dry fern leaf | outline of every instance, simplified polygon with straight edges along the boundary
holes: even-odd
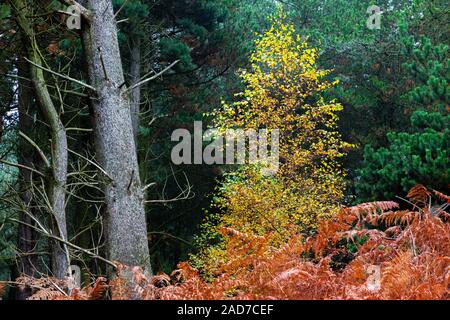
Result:
[[[381,211],[383,212],[385,211],[399,208],[399,204],[397,202],[391,201],[377,201],[375,202],[363,203],[356,206],[351,207],[347,208],[350,212],[357,215],[358,214],[370,215],[376,213],[377,211]]]
[[[450,196],[448,196],[442,193],[435,190],[433,190],[434,194],[442,201],[447,202],[445,203],[450,203]]]
[[[68,298],[67,294],[63,291],[67,289],[67,283],[63,280],[58,279],[53,277],[47,277],[35,278],[24,275],[16,279],[16,283],[21,287],[27,287],[32,288],[33,292],[32,296],[27,299],[30,300],[63,300]]]
[[[109,287],[107,283],[107,279],[103,277],[99,277],[95,282],[92,288],[89,293],[88,300],[103,300],[105,299],[107,295],[107,291]]]
[[[415,204],[426,204],[431,194],[427,189],[426,187],[421,184],[418,184],[410,190],[407,195],[407,199],[408,198]]]
[[[396,257],[389,262],[384,266],[384,270],[382,274],[382,286],[386,299],[400,299],[408,290],[412,280],[414,271],[411,264],[412,262],[413,256],[412,252],[408,250],[409,251],[399,252]]]
[[[128,300],[130,296],[130,291],[127,284],[126,280],[122,277],[118,276],[116,277],[110,281],[111,295],[112,300]]]
[[[392,211],[386,212],[375,218],[373,221],[380,222],[384,223],[387,226],[399,226],[406,225],[412,223],[415,219],[420,217],[420,212],[411,211],[407,210],[404,210],[400,211]]]
[[[63,300],[67,298],[68,297],[59,291],[53,288],[46,288],[39,290],[26,300]]]
[[[386,234],[394,237],[399,235],[402,231],[402,229],[401,227],[396,225],[396,226],[389,227],[389,228],[385,230],[385,232]]]
[[[155,276],[153,276],[152,281],[152,285],[156,287],[157,288],[168,287],[171,283],[171,279],[167,274],[161,273],[159,273]]]
[[[83,290],[77,289],[79,288],[74,288],[72,291],[70,298],[70,300],[89,300],[89,297],[87,293]]]
[[[376,224],[380,213],[382,214],[387,211],[399,208],[399,203],[392,201],[378,201],[374,202],[364,203],[351,207],[347,208],[346,211],[351,215],[357,217],[358,221],[357,225],[361,226],[365,223]]]
[[[1,300],[5,290],[6,286],[4,283],[0,283],[0,300]]]

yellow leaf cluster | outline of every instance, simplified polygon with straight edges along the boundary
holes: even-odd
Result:
[[[285,242],[296,233],[312,234],[321,219],[331,217],[337,210],[344,191],[344,174],[339,161],[344,155],[344,151],[351,146],[343,142],[336,128],[338,119],[337,112],[343,109],[339,103],[324,100],[325,92],[338,82],[327,80],[330,70],[320,70],[317,66],[318,51],[308,47],[307,41],[296,35],[293,25],[284,23],[279,18],[266,33],[259,37],[255,44],[256,48],[251,57],[251,68],[240,71],[240,76],[245,86],[245,90],[235,95],[236,101],[230,104],[224,102],[221,109],[214,114],[217,126],[224,130],[233,128],[279,130],[280,134],[280,168],[274,176],[264,176],[256,166],[246,166],[232,176],[221,189],[219,199],[216,203],[224,213],[217,228],[229,227],[239,231],[256,235],[271,234],[271,243],[276,246]]]

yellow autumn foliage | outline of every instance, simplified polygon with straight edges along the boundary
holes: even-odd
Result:
[[[336,129],[338,117],[336,113],[342,109],[341,105],[333,101],[325,101],[324,93],[338,82],[326,80],[331,71],[318,69],[317,64],[318,53],[316,49],[309,48],[307,42],[295,33],[293,25],[282,23],[283,19],[275,19],[271,28],[256,41],[256,48],[251,57],[251,68],[241,71],[240,75],[245,86],[245,91],[236,94],[236,102],[229,104],[224,102],[221,109],[214,114],[216,125],[224,131],[228,129],[265,129],[269,132],[279,128],[279,142],[280,166],[275,175],[264,175],[260,166],[242,166],[239,171],[228,174],[216,197],[215,203],[220,213],[215,225],[208,224],[207,227],[217,232],[222,228],[231,228],[240,232],[262,236],[270,234],[270,241],[274,247],[284,243],[296,233],[312,234],[320,220],[331,216],[336,213],[344,193],[344,174],[339,161],[344,155],[344,150],[351,146],[342,140]],[[227,261],[220,246],[203,250],[197,257],[208,270],[215,270]]]

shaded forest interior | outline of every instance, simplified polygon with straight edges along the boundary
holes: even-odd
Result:
[[[446,0],[283,0],[0,0],[0,296],[21,300],[37,294],[41,298],[91,298],[109,294],[113,298],[171,299],[276,298],[283,299],[384,298],[449,299],[450,232],[449,221],[450,165],[450,101],[449,6]],[[230,129],[262,130],[279,134],[279,161],[276,172],[265,174],[267,163],[222,164],[193,163],[173,163],[174,130],[193,133],[200,120],[204,131],[212,127],[223,133]],[[361,270],[372,264],[384,265],[383,288],[378,292],[347,288],[364,285],[368,275]],[[124,283],[106,281],[116,272],[124,282],[145,282],[141,289],[132,288],[126,295],[115,294]],[[80,267],[82,285],[74,291],[65,282],[71,265]],[[47,280],[62,281],[58,289],[40,292],[36,287],[51,287]],[[305,284],[306,279],[317,287],[316,292]],[[251,143],[245,146],[245,153],[251,154]],[[422,276],[432,268],[429,278]]]

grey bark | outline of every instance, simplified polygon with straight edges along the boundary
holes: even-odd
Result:
[[[45,82],[45,78],[42,70],[34,65],[30,65],[30,77],[32,81],[37,100],[41,110],[50,129],[52,157],[51,174],[48,180],[48,188],[47,192],[49,201],[52,225],[52,232],[63,239],[67,240],[67,233],[65,209],[65,189],[67,178],[67,164],[68,160],[67,139],[65,129],[62,123],[57,110],[54,105]],[[26,38],[28,56],[29,60],[38,65],[42,65],[42,61],[38,51],[38,47],[32,22],[29,20],[32,15],[25,0],[12,0],[13,8],[15,8],[16,16],[18,23]],[[56,241],[52,241],[52,269],[54,276],[63,279],[66,275],[69,263],[66,246]]]
[[[5,113],[4,115],[1,109],[0,110],[0,143],[2,142],[3,132],[3,125],[4,119]]]
[[[33,82],[37,99],[46,120],[50,127],[51,145],[52,154],[51,175],[48,180],[48,196],[50,203],[51,213],[53,217],[52,222],[52,232],[67,241],[67,231],[65,209],[65,188],[67,180],[67,167],[68,157],[66,132],[46,86],[42,70],[31,65],[31,78]],[[52,271],[57,278],[65,278],[69,264],[65,246],[57,241],[53,241],[52,246]],[[43,63],[35,50],[30,60],[39,65]]]
[[[90,82],[97,90],[96,97],[91,102],[94,121],[94,129],[96,150],[99,163],[107,173],[111,181],[104,185],[106,207],[105,228],[108,258],[132,266],[139,265],[145,268],[147,273],[151,273],[144,204],[144,198],[140,178],[134,139],[129,97],[123,94],[125,90],[123,72],[117,36],[117,29],[111,0],[86,0],[81,3],[91,11],[91,18],[89,23],[85,22],[82,26],[83,41]]]
[[[35,244],[35,231],[30,226],[19,224],[18,241],[18,251],[24,255],[19,257],[19,273],[34,276],[35,272],[36,260],[33,254]],[[19,130],[32,137],[33,119],[31,118],[32,94],[31,84],[20,78],[19,83],[18,101],[19,121]],[[22,199],[25,205],[25,209],[31,213],[33,210],[33,196],[30,187],[33,181],[32,172],[24,168],[20,168],[19,173],[22,192]],[[30,144],[21,139],[18,152],[18,162],[28,167],[34,167],[34,151]],[[29,69],[27,64],[22,62],[19,67],[19,75],[25,78],[29,76]],[[34,225],[34,223],[28,215],[21,213],[20,217],[22,221],[30,225]]]
[[[141,39],[137,36],[132,39],[131,48],[130,74],[130,79],[132,84],[138,83],[141,77]],[[136,146],[138,146],[138,134],[140,122],[139,119],[140,108],[141,90],[141,86],[132,89],[130,97],[130,106],[132,121],[133,129],[133,133],[135,141]]]
[[[18,224],[18,231],[17,249],[19,253],[17,260],[17,276],[24,275],[36,277],[37,256],[35,254],[35,249],[37,241],[37,235],[35,230],[29,226],[34,226],[34,222],[29,215],[21,212],[19,219],[25,224]],[[18,105],[19,121],[19,129],[30,137],[34,138],[33,129],[32,107],[33,99],[33,91],[30,83],[23,79],[29,76],[29,68],[27,63],[21,62],[18,67],[19,77]],[[35,202],[32,193],[30,189],[33,182],[33,176],[31,171],[23,168],[19,168],[20,186],[22,198],[25,208],[30,214],[35,215]],[[18,162],[28,167],[35,167],[34,159],[35,151],[27,142],[22,139],[19,143],[18,154]],[[15,297],[16,300],[26,300],[31,294],[30,288],[16,288]]]

